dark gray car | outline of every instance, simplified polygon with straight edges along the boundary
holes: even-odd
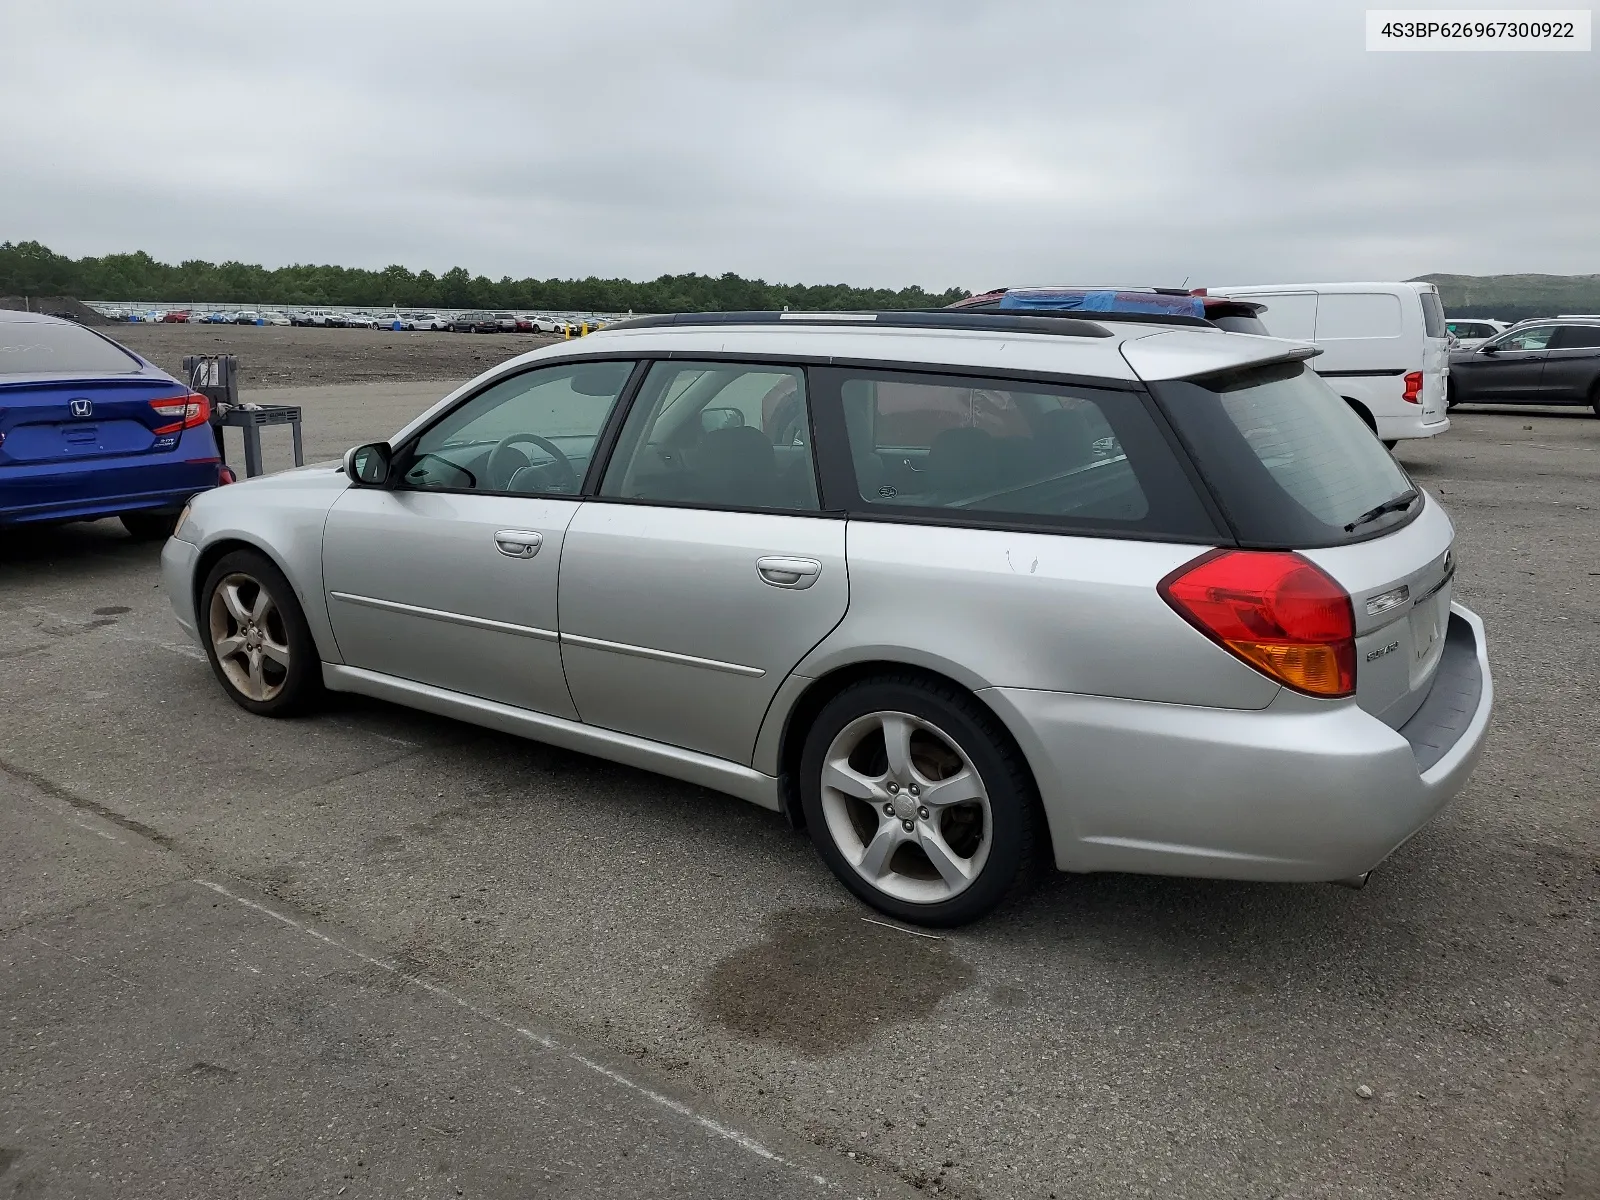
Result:
[[[1471,350],[1461,350],[1451,354],[1448,393],[1450,405],[1473,403],[1589,405],[1600,415],[1600,320],[1552,320],[1521,325]]]

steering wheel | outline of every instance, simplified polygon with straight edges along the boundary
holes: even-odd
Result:
[[[501,439],[490,453],[486,464],[485,473],[492,487],[500,491],[507,487],[515,475],[527,462],[515,463],[508,453],[510,447],[519,442],[532,443],[551,457],[560,477],[549,490],[577,493],[580,481],[572,464],[559,447],[542,436],[526,433],[514,433]]]

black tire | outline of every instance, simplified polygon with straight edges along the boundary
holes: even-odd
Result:
[[[869,905],[896,919],[928,926],[955,926],[978,919],[1007,899],[1022,892],[1035,877],[1043,818],[1031,772],[1017,747],[992,715],[968,694],[955,686],[909,674],[874,677],[849,685],[822,708],[807,734],[800,761],[800,795],[809,834],[822,860],[847,888]],[[830,827],[822,786],[823,767],[831,745],[852,726],[878,713],[906,714],[934,727],[974,769],[988,798],[988,855],[964,889],[937,901],[920,902],[891,894],[866,879],[846,857]],[[922,849],[908,841],[888,857],[891,868],[904,852],[913,872],[924,863],[935,887],[938,876]],[[848,810],[852,821],[876,820],[877,803],[834,799],[833,811]],[[890,871],[896,881],[909,879],[912,875]],[[970,814],[961,832],[971,837]],[[923,821],[913,819],[919,840]],[[866,829],[859,830],[860,841],[867,841]],[[941,826],[941,837],[953,827]],[[933,821],[948,820],[934,813]]]
[[[179,513],[175,512],[145,511],[137,511],[119,515],[119,519],[129,534],[138,541],[164,540],[171,536],[175,529]]]
[[[320,657],[294,590],[280,570],[265,556],[253,550],[235,550],[223,556],[210,570],[200,590],[196,614],[201,640],[212,668],[227,695],[248,712],[261,716],[286,717],[304,712],[320,699],[323,690]],[[270,687],[258,699],[249,695],[235,677],[244,667],[238,658],[230,657],[230,667],[225,667],[219,655],[212,608],[219,588],[228,580],[243,577],[268,594],[277,620],[268,612],[259,631],[276,646],[287,646],[289,662],[286,669],[269,668],[263,659],[263,678]],[[240,594],[247,603],[255,595],[246,588]],[[243,634],[243,628],[233,624],[230,628]]]

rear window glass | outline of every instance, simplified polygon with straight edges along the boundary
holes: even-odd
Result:
[[[1420,292],[1424,316],[1425,333],[1427,337],[1441,338],[1446,336],[1445,318],[1442,305],[1436,292]]]
[[[1399,337],[1403,330],[1401,305],[1398,296],[1386,293],[1325,293],[1320,296],[1316,321],[1317,341],[1362,338],[1386,338]],[[1444,336],[1441,321],[1440,331],[1436,336]]]
[[[1196,459],[1241,540],[1249,544],[1288,547],[1328,546],[1358,539],[1407,521],[1407,513],[1395,513],[1357,524],[1372,509],[1408,491],[1411,482],[1359,416],[1305,364],[1297,362],[1255,368],[1193,380],[1159,383],[1154,389]]]
[[[131,373],[140,370],[139,362],[115,344],[79,326],[51,321],[0,321],[0,375]]]
[[[1552,349],[1600,348],[1600,326],[1573,326],[1561,326],[1550,343]]]
[[[836,368],[814,373],[817,387],[835,389],[845,418],[855,496],[846,501],[859,511],[939,519],[991,522],[997,519],[1191,539],[1215,536],[1214,527],[1138,394],[1018,381]]]

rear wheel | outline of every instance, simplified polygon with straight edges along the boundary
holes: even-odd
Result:
[[[288,716],[303,710],[321,694],[321,661],[302,611],[286,578],[271,561],[255,551],[241,550],[227,554],[210,570],[202,587],[198,612],[207,656],[220,682],[233,700],[248,711],[263,716]]]
[[[119,515],[119,519],[129,534],[136,540],[163,540],[171,536],[175,529],[179,513],[173,512],[137,511]]]
[[[1031,775],[1018,750],[988,712],[957,688],[909,676],[874,678],[849,686],[824,707],[808,733],[801,761],[801,796],[810,835],[823,861],[852,892],[877,909],[902,920],[937,926],[958,925],[984,915],[1031,878],[1040,815]]]

